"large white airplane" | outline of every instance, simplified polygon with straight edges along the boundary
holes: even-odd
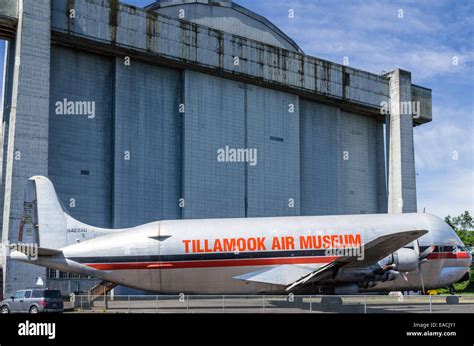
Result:
[[[63,209],[50,180],[40,175],[29,179],[25,194],[24,215],[20,229],[20,240],[23,244],[9,254],[13,259],[66,272],[94,277],[125,286],[167,294],[281,294],[293,293],[355,294],[366,291],[420,290],[445,287],[468,277],[472,257],[454,231],[442,220],[430,214],[395,214],[222,219],[159,221],[127,229],[102,229],[85,224],[73,218]],[[31,249],[38,249],[33,256]]]

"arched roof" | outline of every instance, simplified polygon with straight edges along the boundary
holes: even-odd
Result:
[[[179,18],[180,10],[184,10],[185,16],[185,20],[210,27],[219,30],[265,43],[293,51],[303,53],[299,46],[288,36],[267,19],[229,0],[160,0],[146,7],[147,10],[152,10],[165,15],[175,18]]]

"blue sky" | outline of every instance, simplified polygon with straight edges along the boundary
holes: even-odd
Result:
[[[433,121],[428,124],[415,128],[415,155],[417,175],[418,208],[442,217],[459,214],[466,209],[474,213],[474,78],[473,70],[474,58],[474,2],[470,0],[428,0],[406,1],[371,0],[363,1],[305,0],[235,0],[239,4],[266,17],[296,41],[307,54],[340,63],[346,55],[349,59],[349,65],[376,73],[400,68],[412,71],[412,82],[433,89]],[[147,0],[129,0],[123,2],[142,7],[153,1]],[[3,66],[3,45],[0,44],[0,62]],[[295,17],[290,19],[287,12],[294,9]],[[452,64],[455,56],[459,64]],[[403,10],[403,18],[398,17]],[[454,161],[455,151],[458,159]]]

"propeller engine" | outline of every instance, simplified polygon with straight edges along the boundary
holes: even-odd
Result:
[[[383,281],[390,281],[395,279],[400,275],[405,279],[403,280],[408,281],[407,274],[409,272],[417,271],[423,292],[425,291],[423,278],[421,271],[421,264],[425,262],[427,257],[433,252],[435,247],[431,246],[421,252],[420,251],[419,241],[417,240],[413,242],[413,248],[402,248],[378,263],[382,266],[381,275],[383,272]]]

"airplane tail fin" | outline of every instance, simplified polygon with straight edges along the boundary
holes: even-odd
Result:
[[[37,244],[40,248],[49,249],[58,249],[86,240],[111,233],[115,230],[97,228],[83,223],[70,216],[63,208],[52,183],[49,179],[43,176],[34,176],[28,180],[24,196],[24,207],[22,219],[20,223],[19,236],[18,238],[20,243]]]

